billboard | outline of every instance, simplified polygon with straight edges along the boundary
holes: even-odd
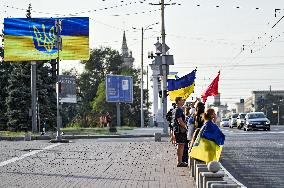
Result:
[[[107,75],[106,78],[106,101],[109,102],[117,102],[132,103],[133,101],[133,79],[131,76],[113,75]]]
[[[59,81],[61,84],[61,91],[59,93],[59,99],[60,103],[77,103],[76,92],[76,78],[77,77],[73,76],[60,75],[59,77]]]
[[[55,44],[56,35],[55,20],[61,20],[60,35],[62,39],[62,51],[60,51],[60,59],[65,60],[89,60],[89,17],[67,17],[65,18],[4,18],[4,43],[5,47],[4,56],[4,61],[20,61],[43,60],[48,60],[57,58],[58,54],[57,46]]]

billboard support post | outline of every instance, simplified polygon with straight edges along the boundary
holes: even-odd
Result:
[[[117,126],[121,127],[121,116],[120,107],[120,103],[118,102],[116,103],[117,115]]]
[[[37,104],[36,97],[36,70],[37,64],[36,66],[36,61],[32,61],[31,64],[31,94],[32,102],[31,106],[32,112],[32,132],[35,133],[37,132],[37,115],[36,108]]]
[[[60,127],[61,129],[61,121],[59,97],[59,93],[61,89],[61,86],[59,78],[59,63],[60,61],[59,54],[60,56],[59,52],[61,48],[60,44],[62,44],[58,41],[60,41],[60,33],[61,21],[59,20],[55,20],[56,34],[56,44],[58,53],[57,62],[57,81],[56,85],[57,91],[57,128],[56,141],[61,141],[62,139],[61,132]]]

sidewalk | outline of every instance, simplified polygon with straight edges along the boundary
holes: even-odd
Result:
[[[8,164],[0,167],[0,187],[57,187],[61,188],[66,187],[89,187],[122,188],[126,187],[137,188],[145,187],[152,188],[168,188],[177,187],[181,188],[185,187],[194,188],[194,181],[189,175],[189,168],[177,168],[175,160],[176,152],[174,145],[170,144],[167,138],[162,138],[162,142],[154,142],[152,138],[140,138],[108,138],[81,140],[76,140],[72,143],[55,145],[52,149],[47,149],[32,155],[27,155],[27,152],[24,159],[19,156],[20,160]],[[25,149],[25,147],[35,148],[44,147],[41,145],[47,141],[31,141],[27,147],[27,142],[19,141],[16,146],[11,146],[11,142],[1,141],[1,147],[7,148],[8,145],[10,158],[14,157],[13,151],[13,147]],[[5,151],[0,150],[1,155],[5,155]],[[144,130],[148,133],[149,130]]]

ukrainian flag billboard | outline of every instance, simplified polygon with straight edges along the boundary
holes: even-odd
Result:
[[[65,18],[4,18],[4,42],[5,46],[4,51],[4,61],[20,61],[43,60],[48,60],[57,58],[58,52],[55,42],[56,37],[55,20],[61,20],[60,35],[62,39],[62,51],[59,52],[60,59],[65,60],[89,60],[89,17],[67,17]]]

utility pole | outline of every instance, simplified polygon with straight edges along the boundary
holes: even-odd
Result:
[[[31,61],[31,103],[32,121],[32,132],[34,133],[38,132],[37,127],[37,102],[36,85],[36,67],[37,69],[36,61]],[[32,7],[31,4],[29,4],[26,15],[26,18],[31,19],[31,11]]]
[[[148,67],[149,67],[147,64],[147,70],[146,68],[147,72],[146,70],[147,76],[147,99],[146,103],[147,107],[147,111],[149,112],[149,76]],[[149,122],[147,122],[148,127],[149,126]]]
[[[141,40],[141,78],[140,82],[141,81],[140,85],[141,93],[141,97],[140,104],[141,102],[140,106],[141,105],[140,109],[141,113],[141,128],[145,127],[144,126],[144,112],[143,107],[144,99],[143,101],[144,97],[143,84],[143,79],[144,63],[144,57],[143,59],[144,53],[144,32],[147,30],[154,29],[150,26],[156,25],[154,24],[158,24],[159,23],[154,23],[149,25],[144,28],[143,26],[141,29],[141,35],[142,33]],[[134,30],[138,29],[135,27],[133,27]]]
[[[59,95],[61,88],[61,84],[59,78],[59,70],[60,54],[60,50],[62,50],[62,40],[60,35],[61,33],[61,20],[55,20],[56,36],[55,45],[56,43],[57,51],[58,51],[57,54],[58,55],[57,60],[57,81],[56,85],[57,91],[57,130],[56,141],[62,141],[61,130],[60,131],[61,125],[61,117],[60,110]]]
[[[143,95],[144,97],[143,92],[143,54],[144,56],[143,51],[143,45],[144,33],[144,29],[142,26],[141,32],[142,30],[141,46],[141,87],[140,85],[141,89],[141,128],[145,127],[144,126],[144,118],[143,103],[143,97],[144,99]]]
[[[166,119],[167,107],[167,93],[166,95],[167,87],[167,78],[168,72],[167,74],[168,66],[166,63],[166,56],[165,58],[166,52],[165,35],[165,28],[164,11],[165,7],[164,2],[164,0],[161,0],[161,14],[162,24],[161,28],[162,42],[162,93],[163,113],[163,121],[164,126],[163,127],[164,131],[162,132],[167,133],[168,131],[167,132],[168,127]]]

